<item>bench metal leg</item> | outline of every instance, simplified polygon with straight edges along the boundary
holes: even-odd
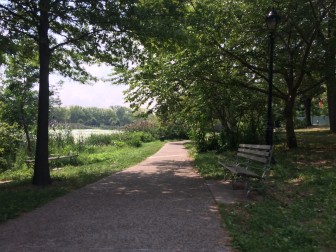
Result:
[[[232,188],[233,190],[238,189],[240,188],[235,188],[235,184],[236,185],[239,183],[241,183],[243,186],[244,187],[240,189],[244,189],[244,190],[249,187],[249,179],[244,177],[238,176],[233,176],[232,183]]]
[[[262,179],[258,179],[255,181],[251,181],[251,182],[247,191],[247,193],[246,197],[248,197],[249,193],[253,191],[257,191],[258,193],[263,195],[264,193],[264,191],[266,187],[265,187],[263,179],[261,178]]]

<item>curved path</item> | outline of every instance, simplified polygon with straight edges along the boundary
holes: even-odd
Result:
[[[139,164],[75,191],[55,200],[40,208],[0,225],[0,251],[49,251],[113,251],[117,252],[154,251],[232,251],[227,233],[220,226],[219,214],[214,200],[204,180],[194,171],[190,160],[182,142],[172,142],[166,144],[160,151]]]

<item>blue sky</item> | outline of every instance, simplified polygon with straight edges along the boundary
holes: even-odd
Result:
[[[65,82],[59,90],[59,96],[62,102],[62,106],[66,106],[77,105],[85,107],[92,107],[107,108],[114,105],[128,106],[124,99],[123,91],[128,87],[124,85],[117,85],[119,86],[112,85],[107,82],[99,81],[93,84],[81,84],[67,79],[63,79],[59,76],[51,75],[50,78],[50,83],[52,84],[57,82],[62,79]],[[109,73],[111,73],[111,67],[103,65],[100,66],[96,65],[88,66],[87,68],[89,72],[100,78],[107,78]]]

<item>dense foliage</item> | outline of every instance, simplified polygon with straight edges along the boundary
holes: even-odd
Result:
[[[265,23],[265,17],[270,10],[276,7],[281,17],[281,22],[275,36],[275,52],[273,94],[274,121],[280,121],[286,132],[287,145],[291,148],[297,147],[295,129],[296,108],[303,104],[308,127],[311,113],[311,101],[320,102],[323,96],[330,118],[331,130],[334,131],[335,107],[329,105],[336,100],[334,85],[328,84],[328,80],[335,78],[335,42],[332,46],[327,38],[335,38],[335,1],[283,1],[276,4],[266,1],[196,1],[145,1],[139,15],[147,9],[156,10],[146,15],[147,19],[140,22],[143,27],[150,27],[152,33],[136,37],[143,46],[133,68],[120,69],[121,77],[120,81],[129,83],[128,100],[135,109],[147,103],[157,114],[166,125],[169,121],[174,124],[185,125],[193,138],[200,143],[200,149],[206,149],[204,143],[208,141],[209,133],[213,133],[214,126],[219,122],[221,129],[221,135],[212,134],[224,148],[232,148],[242,141],[263,143],[268,87],[269,32]],[[325,72],[332,67],[333,73]],[[328,68],[322,67],[328,63]]]

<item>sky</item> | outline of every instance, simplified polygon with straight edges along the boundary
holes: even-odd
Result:
[[[91,84],[83,84],[66,79],[56,75],[50,75],[50,83],[54,84],[61,80],[65,81],[62,86],[59,90],[59,96],[61,100],[62,104],[61,106],[67,106],[78,105],[84,107],[89,107],[108,108],[111,106],[119,105],[120,106],[130,106],[124,100],[123,91],[127,89],[127,85],[111,85],[110,83],[101,81]],[[98,66],[97,64],[92,66],[86,66],[87,70],[95,76],[101,78],[107,78],[109,73],[111,72],[111,67],[104,65]]]

